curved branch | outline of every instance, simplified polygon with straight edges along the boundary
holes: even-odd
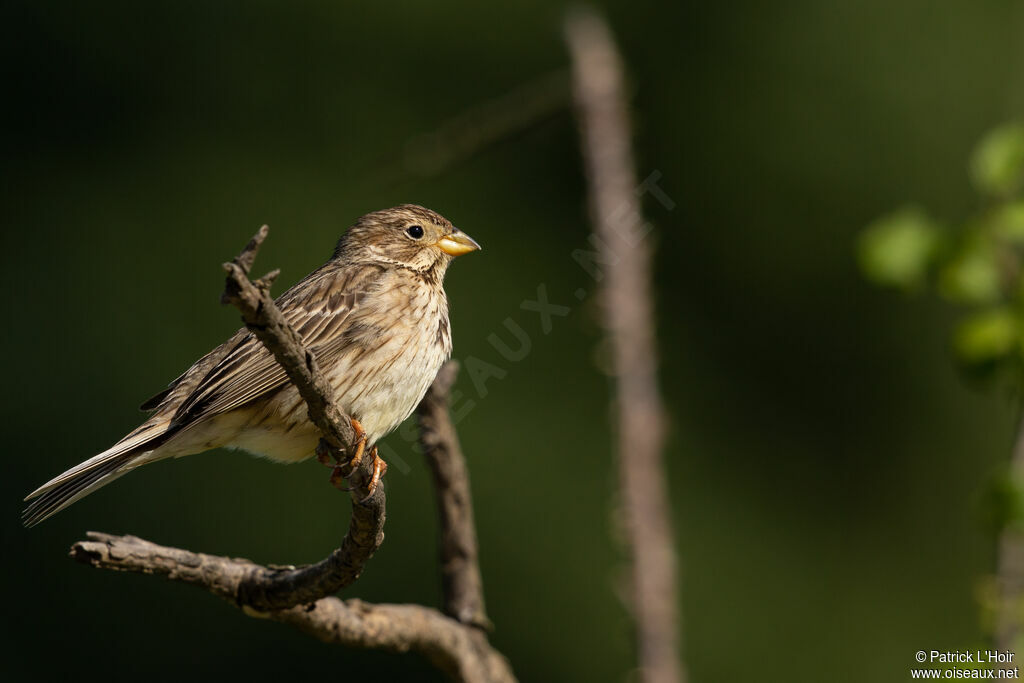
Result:
[[[269,294],[270,283],[278,273],[274,271],[253,283],[247,277],[260,247],[270,230],[264,224],[233,262],[223,264],[227,274],[222,303],[230,303],[238,308],[247,327],[274,356],[306,403],[310,420],[320,430],[327,445],[336,452],[351,452],[355,436],[350,417],[341,412],[334,398],[333,388],[320,371],[314,354],[303,346],[300,336],[288,322]],[[319,563],[296,569],[262,569],[254,572],[238,587],[237,601],[258,609],[279,609],[310,602],[334,593],[355,581],[366,563],[383,541],[383,527],[385,519],[385,494],[382,486],[368,498],[365,489],[372,475],[372,459],[367,459],[348,477],[352,485],[352,513],[348,532],[339,549]]]
[[[443,615],[436,610],[418,605],[373,605],[357,600],[344,601],[332,597],[321,599],[311,604],[263,612],[245,604],[240,605],[247,614],[290,624],[323,641],[354,647],[402,652],[414,651],[423,655],[457,681],[514,683],[515,679],[506,659],[489,645],[483,633]],[[198,586],[232,602],[237,602],[238,590],[254,574],[268,569],[248,560],[203,554],[160,545],[132,536],[114,536],[90,531],[90,541],[79,542],[72,547],[71,554],[75,559],[99,568],[165,576],[169,579]]]
[[[326,598],[316,603],[313,610],[298,608],[272,614],[271,618],[291,624],[324,641],[358,647],[389,650],[395,652],[415,651],[425,656],[436,666],[457,681],[488,683],[516,683],[516,679],[506,658],[490,646],[484,633],[474,628],[465,626],[433,609],[417,605],[368,604],[358,600],[341,601],[335,598]]]
[[[468,472],[448,408],[449,393],[459,369],[457,361],[449,361],[441,369],[416,411],[420,430],[420,442],[433,477],[440,521],[440,547],[444,612],[463,623],[489,629],[493,626],[485,613],[482,580],[479,568],[476,533],[470,492]]]

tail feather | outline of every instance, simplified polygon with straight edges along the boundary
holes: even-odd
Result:
[[[133,452],[112,458],[105,463],[42,493],[27,506],[22,515],[22,522],[27,527],[34,526],[92,492],[125,474],[129,471],[119,469],[136,456]]]
[[[57,476],[28,495],[24,500],[32,501],[23,512],[22,521],[25,526],[33,526],[131,470],[132,463],[142,455],[159,447],[169,435],[166,422],[152,422],[143,425],[109,449]]]

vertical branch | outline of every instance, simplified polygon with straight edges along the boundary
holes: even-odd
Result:
[[[477,542],[469,484],[469,476],[448,407],[449,392],[455,381],[458,370],[458,362],[450,361],[443,366],[417,409],[421,444],[433,477],[440,521],[440,547],[444,608],[445,613],[462,623],[489,629],[491,625],[484,608],[483,587],[478,562]]]
[[[589,182],[589,203],[598,246],[607,265],[600,282],[604,323],[613,348],[621,496],[632,561],[631,595],[642,680],[648,683],[677,683],[685,678],[677,650],[677,611],[676,562],[662,459],[663,409],[658,391],[654,316],[651,286],[651,248],[643,238],[646,229],[640,210],[630,137],[630,125],[623,85],[623,66],[605,22],[590,10],[570,14],[565,25],[572,66],[574,97],[581,128],[581,144]]]
[[[995,647],[1001,651],[1018,651],[1016,646],[1021,634],[1021,615],[1024,610],[1024,532],[1020,531],[1019,523],[1012,521],[1006,524],[1000,534],[998,539],[996,588],[998,592],[996,606],[994,640]],[[1011,461],[1009,474],[1015,491],[1024,481],[1024,416],[1019,423]],[[1016,666],[1017,662],[1010,662],[1007,666]]]

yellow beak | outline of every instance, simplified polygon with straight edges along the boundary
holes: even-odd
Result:
[[[441,238],[436,244],[437,247],[449,255],[456,256],[481,249],[481,246],[474,240],[464,233],[456,229],[454,232]]]

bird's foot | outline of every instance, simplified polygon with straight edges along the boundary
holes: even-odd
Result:
[[[367,494],[358,503],[364,503],[374,494],[379,484],[381,479],[387,471],[387,464],[383,459],[379,457],[376,446],[369,451],[373,458],[373,471],[370,479],[366,486]],[[349,492],[354,489],[346,485],[347,482],[346,477],[351,476],[351,472],[344,472],[345,465],[336,465],[332,471],[330,478],[330,483],[340,490]]]
[[[360,422],[354,418],[350,418],[355,435],[355,453],[343,464],[350,471],[344,476],[350,476],[361,463],[367,440],[367,436]],[[343,466],[342,455],[322,438],[314,451],[317,459],[322,465],[336,469]]]
[[[359,503],[366,502],[375,493],[376,489],[379,484],[381,479],[387,471],[388,465],[383,459],[379,457],[376,446],[370,451],[373,458],[373,472],[370,480],[367,486],[367,495]]]
[[[354,474],[362,461],[367,441],[366,433],[359,421],[352,417],[351,423],[355,433],[355,449],[353,455],[344,463],[340,456],[323,441],[317,447],[316,454],[319,461],[326,466],[332,467],[332,472],[329,480],[331,484],[340,490],[351,491],[352,489],[346,485],[346,480]],[[375,493],[376,488],[387,469],[387,463],[379,457],[376,446],[371,451],[373,458],[373,471],[367,487],[368,495],[359,502],[364,502]]]
[[[354,430],[355,434],[354,438],[356,443],[354,453],[347,464],[349,470],[348,474],[351,475],[358,467],[362,460],[367,440],[366,432],[359,421],[351,417],[351,424]]]

